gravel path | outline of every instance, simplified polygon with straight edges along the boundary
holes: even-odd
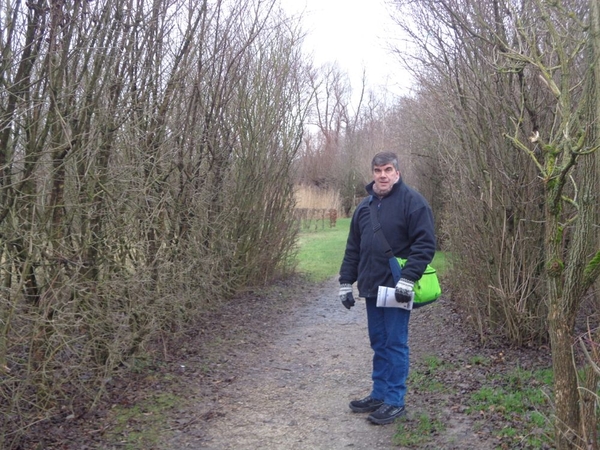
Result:
[[[392,443],[397,425],[376,426],[366,420],[366,415],[352,413],[348,407],[349,400],[366,395],[370,389],[371,351],[368,344],[364,301],[360,300],[349,312],[337,302],[337,282],[333,279],[302,292],[295,308],[286,308],[263,323],[259,334],[243,333],[238,345],[232,345],[222,363],[228,368],[211,380],[211,389],[206,389],[207,381],[199,376],[189,378],[191,407],[177,412],[172,433],[165,434],[161,449],[324,449],[402,449]],[[469,379],[467,338],[461,333],[457,317],[452,314],[445,300],[441,299],[436,304],[414,311],[411,320],[410,338],[412,367],[423,367],[425,358],[431,355],[466,367],[447,374],[456,385],[443,392],[419,392],[418,388],[410,385],[407,401],[408,421],[414,421],[421,413],[437,418],[444,423],[444,429],[419,448],[444,449],[494,449],[494,442],[489,433],[476,431],[457,393],[468,385]]]

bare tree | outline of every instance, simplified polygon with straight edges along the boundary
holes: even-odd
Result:
[[[578,448],[586,445],[585,435],[595,428],[592,424],[584,424],[579,402],[576,370],[573,353],[574,325],[584,296],[600,274],[600,253],[598,249],[597,224],[598,189],[595,156],[599,148],[597,138],[588,136],[597,120],[595,108],[586,105],[590,98],[597,102],[593,72],[582,73],[589,81],[580,99],[575,94],[574,86],[583,81],[571,69],[581,63],[578,48],[584,48],[584,40],[579,41],[577,35],[571,37],[576,44],[573,48],[563,36],[565,16],[562,10],[548,8],[541,11],[544,24],[549,32],[556,58],[553,66],[538,53],[536,45],[529,45],[530,53],[526,56],[514,50],[507,55],[510,59],[532,65],[556,99],[557,119],[552,130],[534,130],[529,140],[535,147],[527,146],[517,132],[508,138],[534,160],[545,187],[545,272],[547,276],[550,333],[555,381],[557,449]],[[523,40],[532,38],[529,32],[521,32]],[[580,24],[576,21],[570,25],[575,29]],[[577,163],[582,167],[579,171],[574,171]],[[572,14],[584,20],[585,16]]]
[[[411,3],[416,7],[405,18],[412,17],[414,22],[403,25],[417,46],[413,56],[402,53],[420,85],[411,109],[414,133],[408,144],[412,146],[410,153],[421,156],[426,148],[434,148],[443,162],[444,187],[438,194],[446,205],[441,236],[445,249],[458,258],[456,266],[461,268],[449,278],[456,283],[453,290],[479,330],[482,340],[501,333],[517,343],[545,338],[543,293],[541,277],[540,253],[541,187],[535,183],[535,167],[526,156],[509,148],[502,132],[511,122],[511,117],[519,117],[520,104],[512,101],[518,88],[519,76],[498,69],[496,63],[500,37],[507,34],[502,21],[495,21],[488,26],[486,21],[495,17],[491,3],[474,1],[462,2]],[[535,79],[535,75],[527,74],[527,78]]]
[[[447,199],[453,211],[444,218],[451,251],[459,255],[469,255],[480,267],[465,265],[469,258],[459,258],[462,275],[457,272],[456,277],[477,292],[471,281],[478,280],[493,288],[488,292],[491,315],[478,314],[482,335],[497,319],[516,341],[531,336],[545,336],[540,306],[548,309],[547,320],[554,362],[557,448],[582,448],[595,427],[594,422],[585,423],[581,414],[573,349],[575,319],[585,296],[599,274],[598,264],[597,183],[597,138],[591,134],[597,121],[595,108],[588,109],[588,99],[597,102],[590,80],[597,56],[589,60],[582,50],[590,42],[586,24],[593,10],[585,1],[539,2],[522,3],[498,1],[491,2],[442,0],[434,2],[398,2],[422,7],[413,9],[411,15],[419,27],[404,26],[421,50],[418,74],[424,95],[435,95],[448,109],[455,136],[443,147],[446,151],[445,159],[454,187]],[[539,326],[522,333],[528,322]]]

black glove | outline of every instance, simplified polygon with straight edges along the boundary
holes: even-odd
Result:
[[[355,301],[353,296],[352,285],[350,284],[340,284],[339,296],[341,301],[344,306],[348,309],[355,305]]]
[[[403,278],[400,279],[395,288],[395,297],[398,303],[407,303],[414,299],[414,294],[413,288],[414,282]]]

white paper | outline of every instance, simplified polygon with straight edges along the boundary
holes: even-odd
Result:
[[[395,294],[395,288],[392,288],[383,286],[379,286],[378,290],[377,303],[377,307],[391,307],[400,308],[408,310],[413,310],[413,300],[407,303],[400,303],[396,301]]]

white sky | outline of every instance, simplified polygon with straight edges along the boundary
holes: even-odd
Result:
[[[382,93],[386,90],[394,94],[406,93],[410,83],[408,75],[403,71],[395,56],[390,53],[386,47],[390,43],[400,45],[398,38],[398,29],[390,17],[386,0],[281,0],[282,7],[289,14],[303,13],[304,28],[308,34],[305,41],[305,50],[314,55],[315,64],[320,65],[326,62],[337,62],[341,69],[349,74],[354,92],[359,90],[363,69],[366,69],[367,83],[371,90]]]

